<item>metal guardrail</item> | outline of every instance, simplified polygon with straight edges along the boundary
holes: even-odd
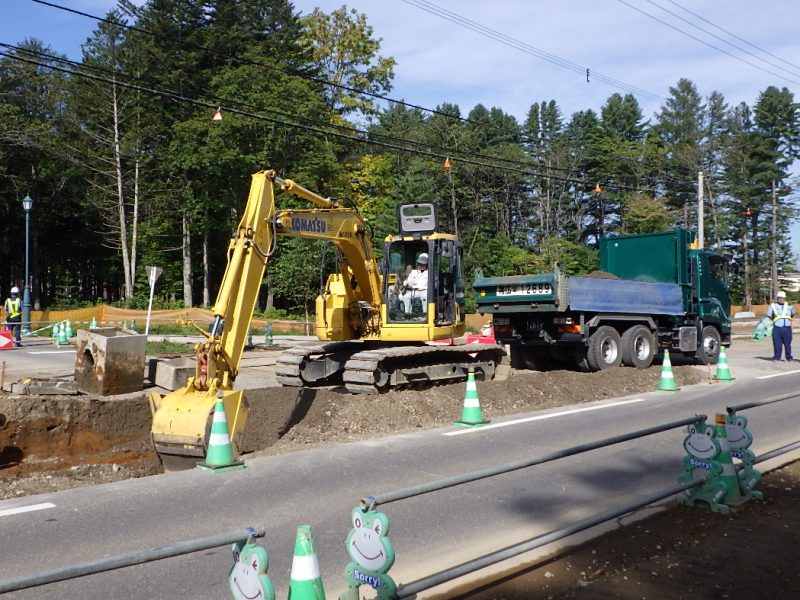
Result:
[[[253,528],[239,529],[227,532],[180,542],[170,545],[140,550],[83,563],[56,568],[49,570],[0,580],[0,594],[43,585],[136,565],[200,551],[239,542],[245,542],[252,538],[259,538],[265,536],[265,528],[261,526]]]
[[[741,410],[745,410],[750,408],[754,408],[794,398],[800,397],[800,392],[792,392],[755,402],[745,403],[738,405],[728,406],[726,409],[729,414],[733,414]]]

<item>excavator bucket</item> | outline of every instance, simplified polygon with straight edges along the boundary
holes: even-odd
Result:
[[[203,458],[206,453],[215,403],[218,399],[216,391],[197,391],[191,383],[164,396],[157,393],[150,394],[150,404],[153,420],[151,432],[155,449],[163,461],[164,456],[194,457]],[[249,410],[249,406],[241,391],[226,390],[222,395],[234,456],[238,456]]]

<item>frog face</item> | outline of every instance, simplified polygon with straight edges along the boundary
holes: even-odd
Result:
[[[389,523],[386,515],[379,513],[366,512],[357,507],[352,513],[352,521],[353,527],[346,541],[347,550],[352,560],[365,569],[376,572],[385,573],[392,565],[394,561],[394,550],[390,540],[386,537],[388,533]]]
[[[255,544],[234,544],[232,548],[234,559],[234,565],[229,575],[229,588],[235,600],[274,600],[274,592],[270,580],[266,574],[269,563],[267,553],[265,549]]]
[[[747,425],[748,421],[746,417],[734,415],[727,415],[725,425],[726,435],[731,449],[741,449],[748,448],[752,442],[752,435],[747,429]]]
[[[720,451],[720,445],[714,437],[715,431],[713,427],[700,423],[689,425],[687,430],[689,434],[684,442],[684,448],[690,454],[698,458],[709,459],[715,457]]]

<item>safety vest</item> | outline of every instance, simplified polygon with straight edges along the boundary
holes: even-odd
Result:
[[[20,309],[20,298],[13,299],[11,298],[7,298],[4,307],[7,313],[9,318],[15,318],[21,314]]]
[[[785,319],[789,321],[790,326],[793,314],[793,310],[791,305],[787,303],[781,305],[776,303],[772,303],[771,306],[773,314],[772,323]]]

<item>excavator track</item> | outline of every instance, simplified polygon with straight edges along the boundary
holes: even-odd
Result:
[[[467,344],[454,346],[437,345],[421,346],[399,346],[371,349],[356,353],[347,361],[343,375],[343,382],[348,392],[356,394],[375,394],[394,389],[460,381],[464,381],[470,368],[474,369],[478,377],[488,380],[493,378],[497,366],[503,359],[505,352],[501,347],[491,344]]]
[[[299,387],[342,383],[342,372],[347,361],[352,355],[363,348],[364,344],[360,342],[331,342],[298,347],[289,349],[281,354],[276,361],[275,372],[277,381],[284,386]]]
[[[469,369],[473,368],[479,379],[493,379],[497,365],[502,362],[505,352],[501,347],[491,344],[392,346],[367,346],[361,342],[336,342],[293,348],[283,353],[276,362],[276,378],[281,385],[296,387],[324,385],[343,383],[346,390],[354,394],[377,394],[393,389],[414,387],[465,380]]]

